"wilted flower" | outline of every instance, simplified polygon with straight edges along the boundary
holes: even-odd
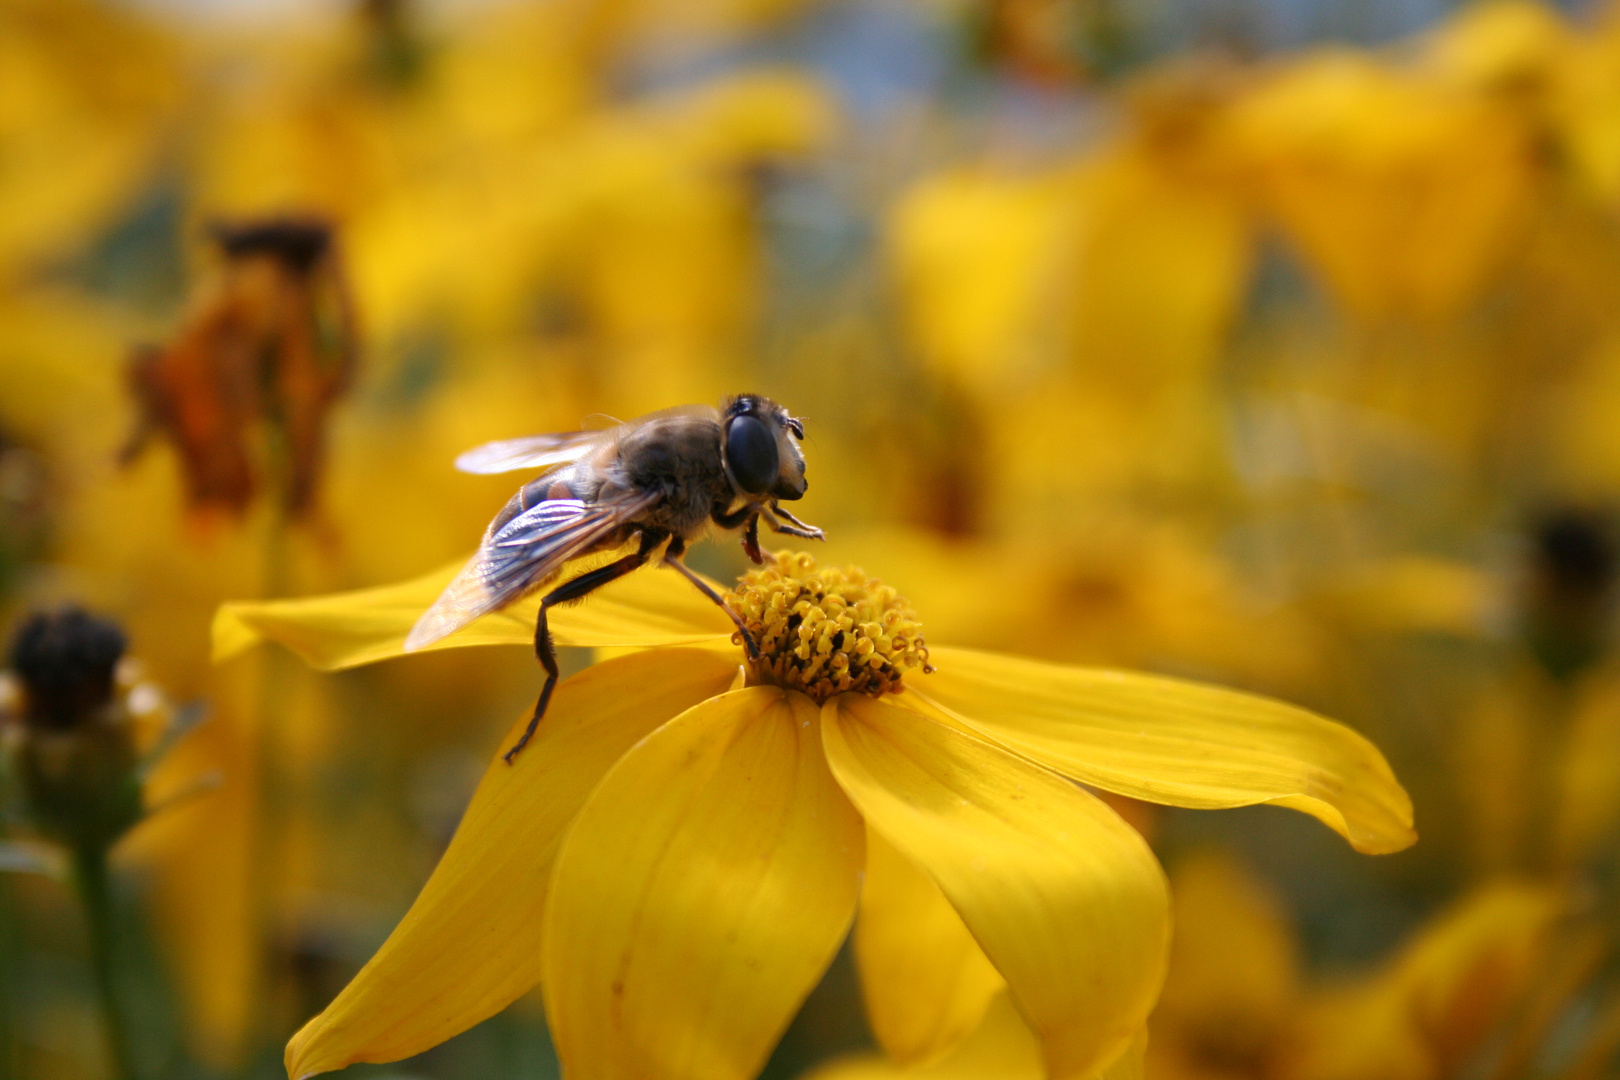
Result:
[[[191,507],[244,514],[256,490],[269,479],[294,517],[312,510],[323,462],[326,414],[350,383],[356,358],[355,322],[330,226],[316,220],[272,219],[214,226],[213,235],[225,258],[221,267],[201,288],[188,318],[168,346],[137,348],[129,368],[130,385],[140,410],[139,424],[122,457],[131,461],[156,432],[173,442],[182,463]],[[250,436],[265,428],[263,445],[255,448]]]
[[[740,666],[726,618],[671,575],[639,573],[601,591],[601,602],[552,613],[558,645],[668,645],[602,662],[560,685],[533,743],[514,765],[492,764],[440,865],[393,936],[342,994],[288,1044],[291,1077],[421,1052],[494,1013],[539,982],[560,1057],[573,1077],[751,1077],[832,957],[860,906],[857,949],[872,1026],[890,1055],[908,1063],[940,1056],[972,1029],[1003,985],[1037,1037],[1051,1077],[1089,1076],[1120,1055],[1141,1029],[1163,976],[1170,919],[1163,876],[1143,839],[1076,781],[1149,801],[1208,808],[1272,802],[1314,814],[1365,852],[1394,851],[1412,842],[1410,803],[1376,749],[1348,729],[1282,703],[1183,681],[926,645],[907,602],[858,570],[818,569],[808,555],[783,553],[740,581],[730,599],[765,649],[760,662]],[[445,571],[399,586],[311,600],[226,605],[215,624],[216,656],[229,656],[264,636],[284,643],[321,667],[343,667],[402,654],[404,634],[448,579]],[[530,641],[534,600],[481,620],[440,645]]]

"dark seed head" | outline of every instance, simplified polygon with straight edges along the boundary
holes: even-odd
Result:
[[[1549,586],[1560,591],[1575,593],[1603,593],[1614,583],[1618,562],[1615,540],[1606,520],[1599,514],[1577,511],[1562,511],[1545,517],[1535,531],[1535,552],[1538,569]]]
[[[1581,508],[1563,508],[1544,514],[1530,529],[1530,565],[1523,602],[1523,626],[1529,646],[1548,671],[1560,678],[1574,676],[1601,657],[1610,640],[1616,587],[1620,582],[1620,551],[1610,516],[1600,511]]]
[[[77,608],[71,607],[52,612],[36,612],[18,629],[10,650],[9,662],[24,690],[23,716],[30,729],[70,731],[98,713],[113,697],[115,668],[126,648],[126,638],[118,626],[108,620],[98,619]]]
[[[237,222],[216,222],[209,227],[212,236],[227,256],[234,259],[258,255],[270,256],[279,259],[290,269],[300,273],[308,273],[326,253],[332,241],[332,229],[326,222],[312,219],[278,218],[274,219]]]

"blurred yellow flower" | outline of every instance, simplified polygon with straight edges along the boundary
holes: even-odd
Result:
[[[1569,898],[1554,888],[1503,878],[1488,881],[1428,919],[1389,957],[1356,978],[1309,985],[1302,977],[1296,932],[1270,890],[1234,858],[1207,850],[1176,864],[1171,878],[1177,913],[1177,936],[1161,1003],[1151,1019],[1146,1075],[1154,1080],[1432,1080],[1463,1075],[1522,1076],[1559,1010],[1568,1004],[1598,956],[1591,935],[1562,933],[1560,920],[1569,910]],[[1563,1037],[1575,1044],[1592,1041],[1589,1029]]]
[[[14,273],[88,239],[129,206],[136,183],[157,169],[167,126],[175,120],[183,88],[180,44],[160,27],[124,7],[87,0],[9,0],[0,11],[0,141],[6,148],[0,179],[0,277],[9,281]]]
[[[974,461],[994,462],[993,477],[953,476],[944,489],[968,511],[945,518],[951,528],[1094,503],[1096,496],[1207,476],[1220,462],[1214,372],[1249,287],[1255,244],[1254,217],[1224,118],[1238,80],[1208,65],[1170,66],[1132,85],[1117,132],[1053,163],[1032,167],[992,158],[972,166],[952,165],[911,185],[888,210],[886,245],[907,340],[971,419],[951,433],[961,472],[971,473]]]
[[[1577,684],[1569,702],[1569,725],[1554,764],[1553,797],[1557,800],[1554,812],[1553,854],[1557,868],[1578,867],[1592,858],[1603,858],[1620,831],[1620,675],[1612,664],[1585,677]]]
[[[1525,233],[1539,178],[1532,131],[1518,112],[1486,96],[1471,94],[1359,53],[1330,50],[1286,64],[1258,83],[1231,111],[1229,133],[1239,154],[1250,162],[1261,203],[1336,298],[1353,314],[1372,320],[1448,317],[1476,298]]]
[[[1012,175],[985,169],[956,169],[923,180],[905,193],[892,210],[888,228],[891,257],[907,322],[923,359],[937,371],[977,390],[992,382],[1014,380],[1052,362],[1039,351],[1053,346],[1040,335],[1057,299],[1057,285],[1065,265],[1065,238],[1072,226],[1061,177]]]
[[[1305,1009],[1276,1074],[1284,1080],[1429,1080],[1458,1075],[1487,1046],[1529,990],[1550,977],[1547,967],[1551,931],[1568,902],[1553,889],[1509,881],[1482,886],[1423,927],[1390,962],[1361,980],[1317,993]]]
[[[1322,602],[1342,621],[1363,631],[1446,634],[1462,638],[1480,638],[1503,620],[1507,602],[1506,587],[1478,568],[1459,561],[1414,553],[1367,561],[1359,566],[1340,568],[1337,579],[1324,583]]]
[[[1455,15],[1440,25],[1424,45],[1422,65],[1459,86],[1519,94],[1540,92],[1573,45],[1573,35],[1557,10],[1536,0],[1484,0],[1459,9]]]
[[[1143,394],[1177,387],[1177,376],[1203,375],[1216,357],[1249,282],[1253,233],[1228,150],[1208,134],[1219,114],[1208,103],[1188,102],[1168,77],[1139,89],[1138,116],[1127,132],[1056,168],[1024,173],[996,167],[954,168],[924,179],[904,193],[889,214],[888,246],[909,332],[926,363],[972,389],[1004,393],[1045,370],[1072,366],[1086,375],[1091,390],[1127,394],[1139,408]]]
[[[842,941],[859,901],[863,914],[857,939],[867,1006],[884,1049],[902,1063],[937,1059],[974,1028],[1002,984],[1038,1039],[1051,1077],[1086,1077],[1118,1057],[1137,1035],[1160,987],[1170,923],[1164,879],[1145,842],[1094,796],[1068,780],[1159,803],[1206,808],[1273,803],[1315,815],[1364,852],[1396,851],[1413,841],[1409,800],[1374,747],[1349,729],[1275,701],[1177,680],[925,645],[906,601],[859,571],[818,570],[810,556],[784,553],[741,580],[731,599],[765,649],[761,662],[739,668],[725,616],[670,575],[639,573],[603,590],[600,604],[556,611],[551,627],[558,645],[667,645],[603,662],[562,683],[532,747],[511,766],[492,763],[447,853],[394,935],[340,996],[288,1045],[288,1073],[297,1079],[358,1061],[392,1061],[423,1050],[488,1017],[539,982],[559,1054],[574,1077],[751,1077]],[[215,621],[216,658],[234,655],[263,637],[282,642],[321,668],[345,667],[403,654],[403,637],[454,569],[401,585],[320,599],[226,604]],[[533,599],[471,625],[441,644],[531,643]]]
[[[1612,213],[1620,209],[1620,82],[1614,75],[1620,64],[1620,23],[1611,4],[1606,15],[1591,32],[1578,36],[1558,58],[1563,61],[1549,71],[1548,107],[1553,128],[1579,190]]]
[[[1279,1040],[1294,1017],[1301,997],[1299,948],[1281,905],[1237,860],[1219,851],[1205,850],[1182,859],[1172,867],[1170,878],[1176,913],[1176,927],[1164,992],[1151,1020],[1146,1072],[1156,1080],[1216,1080],[1228,1076],[1268,1076]]]

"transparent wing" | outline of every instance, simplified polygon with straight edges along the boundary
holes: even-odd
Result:
[[[456,459],[456,469],[467,473],[488,474],[547,467],[577,461],[620,438],[629,430],[671,419],[687,417],[703,417],[718,420],[718,412],[710,405],[684,405],[657,411],[624,423],[618,423],[599,429],[544,434],[491,442],[465,452]],[[611,417],[599,416],[611,421]]]
[[[532,469],[572,462],[584,457],[612,433],[610,429],[544,434],[491,442],[465,452],[456,458],[455,465],[459,471],[476,474],[492,474],[525,469]]]
[[[513,603],[557,571],[569,559],[589,552],[657,501],[657,494],[645,494],[601,505],[575,500],[547,500],[523,512],[485,539],[478,552],[416,623],[404,642],[406,652],[418,650],[458,630],[478,618]]]

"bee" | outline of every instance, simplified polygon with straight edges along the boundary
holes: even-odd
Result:
[[[633,552],[554,587],[540,601],[533,646],[547,677],[526,730],[504,756],[509,765],[530,740],[545,712],[560,674],[546,616],[551,606],[576,600],[648,563],[661,548],[660,562],[681,574],[730,616],[751,659],[759,659],[759,648],[741,619],[708,583],[683,563],[686,547],[713,527],[742,530],[742,547],[752,562],[762,562],[757,529],[762,518],[775,532],[808,539],[824,540],[823,531],[800,521],[779,505],[803,497],[806,488],[802,422],[765,396],[739,395],[726,399],[719,409],[698,404],[660,411],[606,429],[546,434],[489,443],[462,454],[455,463],[459,470],[477,475],[543,468],[539,477],[522,486],[490,524],[475,555],[413,627],[404,644],[407,651],[419,650],[483,616],[555,582],[565,561],[635,543]]]

